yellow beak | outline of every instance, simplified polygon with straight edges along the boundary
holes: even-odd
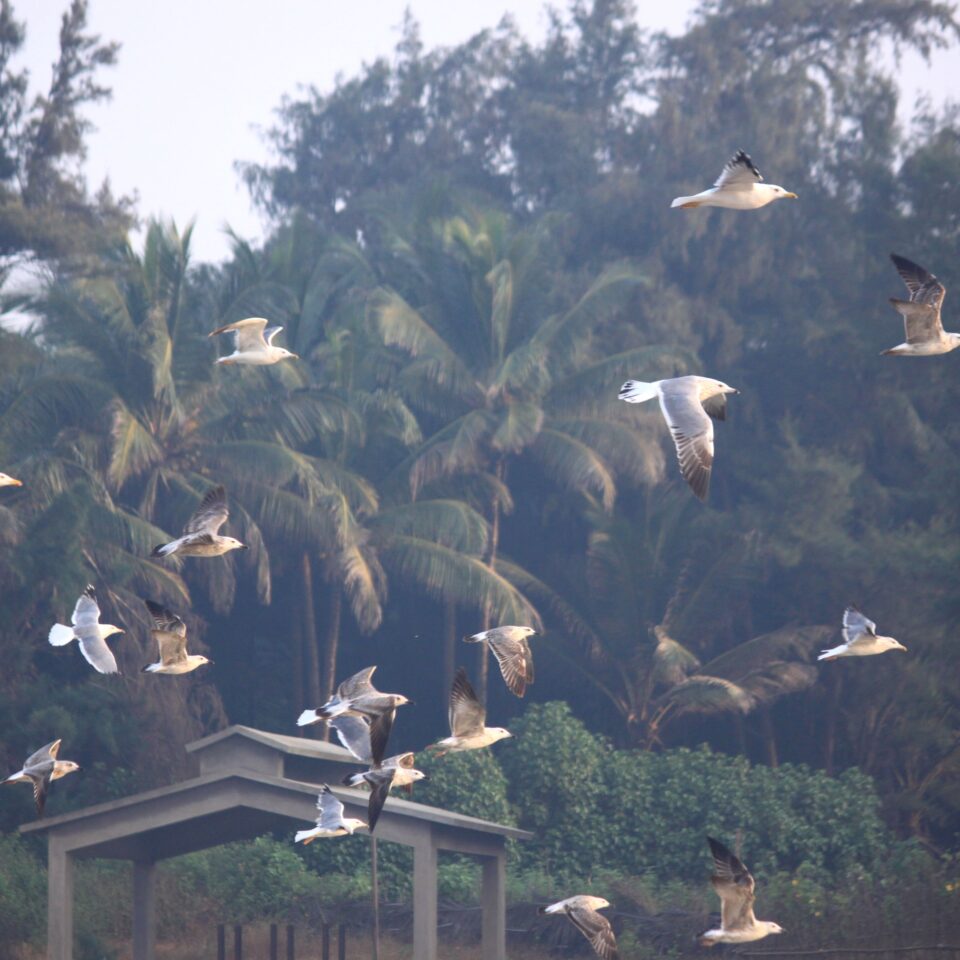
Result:
[[[788,192],[784,194],[786,198],[798,199],[798,195],[792,192]]]

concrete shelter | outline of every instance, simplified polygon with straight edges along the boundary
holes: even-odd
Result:
[[[270,733],[236,725],[186,746],[198,761],[198,775],[176,784],[21,826],[21,832],[48,835],[48,960],[73,960],[73,863],[80,858],[122,858],[133,862],[133,960],[155,960],[155,866],[159,860],[280,829],[303,828],[316,818],[317,784],[328,782],[350,816],[366,820],[367,792],[338,786],[347,770],[359,766],[345,749],[327,743]],[[505,960],[505,839],[527,839],[531,835],[518,829],[391,797],[384,808],[376,830],[377,839],[413,847],[414,951],[415,960],[437,960],[438,851],[445,850],[475,856],[482,864],[482,960]],[[351,842],[347,837],[317,842]]]

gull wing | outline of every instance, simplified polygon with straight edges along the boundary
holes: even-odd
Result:
[[[386,770],[370,770],[363,776],[371,789],[368,805],[368,826],[372,834],[393,783],[395,772],[394,767]]]
[[[102,674],[118,674],[119,670],[115,657],[105,641],[98,634],[94,637],[89,638],[79,637],[80,651],[89,664],[98,672]]]
[[[30,775],[33,789],[33,793],[38,817],[42,817],[44,812],[45,804],[52,773],[52,768],[41,775],[37,774]]]
[[[858,642],[871,642],[876,636],[876,624],[867,618],[854,606],[848,606],[844,612],[843,623],[843,636],[846,643],[852,645]]]
[[[77,601],[71,619],[77,637],[82,636],[81,629],[89,632],[91,628],[98,627],[101,612],[97,601],[95,588],[92,584],[88,584]]]
[[[62,740],[57,739],[38,750],[27,758],[23,768],[26,773],[32,767],[55,760],[57,756]]]
[[[461,667],[456,674],[451,689],[448,715],[451,734],[455,737],[468,737],[482,733],[485,723],[485,711],[467,677],[465,669]]]
[[[743,150],[739,150],[725,165],[721,174],[714,185],[717,189],[738,190],[746,190],[752,188],[753,184],[763,181],[763,177],[750,158]]]
[[[946,291],[944,285],[931,273],[921,266],[899,255],[891,254],[891,259],[904,282],[910,294],[910,302],[931,306],[939,313]]]
[[[264,332],[264,339],[267,344],[272,345],[272,340],[279,332],[283,330],[283,326],[273,326],[267,328]]]
[[[334,795],[328,785],[324,784],[317,800],[317,808],[319,812],[316,823],[321,829],[333,831],[341,828],[343,823],[344,805]]]
[[[187,656],[186,647],[186,626],[183,620],[168,609],[147,599],[146,604],[156,627],[151,630],[151,634],[158,644],[160,659],[163,666],[185,661]]]
[[[226,492],[224,485],[219,485],[207,491],[200,504],[183,529],[183,535],[188,536],[194,534],[206,534],[214,537],[228,518],[229,514]]]
[[[83,594],[78,600],[73,615],[74,631],[78,639],[82,655],[94,669],[103,674],[114,674],[119,672],[115,658],[100,633],[100,609],[97,602],[95,590],[92,585],[88,585]]]
[[[372,764],[372,756],[370,722],[366,717],[361,716],[341,715],[328,721],[329,726],[333,727],[341,744],[361,763]]]
[[[721,926],[723,931],[727,932],[754,925],[756,921],[753,910],[755,881],[742,861],[724,845],[715,839],[707,837],[714,860],[714,872],[711,878],[711,883],[721,900]]]
[[[267,319],[256,317],[250,317],[222,326],[208,335],[212,336],[233,331],[237,335],[236,346],[237,352],[261,352],[266,350],[267,343],[263,336],[268,323]]]
[[[519,697],[523,697],[527,686],[534,682],[534,671],[532,654],[525,636],[513,636],[509,626],[488,631],[486,639],[499,665],[503,679],[511,693]]]
[[[336,697],[341,700],[352,700],[364,694],[376,692],[371,682],[371,678],[377,667],[372,666],[360,671],[342,682],[337,689]]]
[[[596,911],[588,908],[567,906],[566,911],[567,915],[571,921],[583,934],[591,945],[597,956],[605,960],[615,960],[619,956],[615,937],[610,923],[607,918]]]
[[[396,713],[396,708],[392,708],[371,718],[370,727],[370,740],[372,760],[375,766],[379,766],[383,760]]]
[[[673,437],[682,475],[698,498],[704,501],[708,493],[714,454],[714,434],[712,421],[699,398],[699,389],[695,380],[683,378],[661,382],[659,393],[659,400],[662,412]]]

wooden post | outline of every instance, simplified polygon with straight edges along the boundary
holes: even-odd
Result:
[[[295,940],[294,927],[292,924],[288,924],[286,930],[287,936],[286,945],[287,943],[286,960],[295,960]]]
[[[482,960],[506,960],[505,930],[506,926],[506,884],[505,853],[502,852],[495,856],[484,858],[482,862],[482,888],[481,893],[482,915]]]
[[[327,922],[322,925],[322,960],[330,960],[330,926]]]
[[[380,927],[379,904],[378,865],[378,854],[377,841],[376,837],[371,837],[371,874],[372,896],[372,960],[379,960]]]
[[[217,929],[217,960],[226,960],[226,930],[224,924],[218,924]]]
[[[54,832],[48,837],[48,960],[73,960],[73,911],[74,889],[73,866],[74,858]]]
[[[344,924],[340,924],[338,930],[338,960],[346,960],[346,927]]]
[[[146,861],[134,861],[133,869],[133,960],[154,960],[155,952],[156,904],[155,889],[155,863]]]
[[[234,926],[234,960],[242,960],[242,926],[238,924]]]
[[[278,927],[276,923],[271,923],[270,928],[269,954],[270,960],[278,960]]]
[[[425,830],[425,835],[414,844],[413,894],[414,904],[413,937],[414,956],[419,960],[437,960],[438,889],[437,884],[437,850],[433,843],[433,839],[429,832]]]

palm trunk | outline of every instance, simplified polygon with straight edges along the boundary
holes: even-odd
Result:
[[[496,495],[491,504],[491,518],[487,565],[491,572],[495,570],[499,542],[500,526],[500,498]],[[481,703],[485,706],[487,701],[488,669],[489,661],[487,642],[479,643],[479,654],[480,658],[479,669],[478,696]],[[491,606],[489,602],[484,604],[482,630],[490,630],[492,614]],[[506,465],[504,459],[499,459],[495,467],[495,477],[502,483],[504,479]]]
[[[323,703],[331,697],[335,689],[338,651],[341,625],[342,595],[339,585],[335,585],[331,593],[325,640],[324,659],[323,694]],[[328,742],[330,734],[329,726],[324,724],[325,729],[323,739]]]
[[[443,611],[443,685],[440,702],[447,703],[454,676],[456,663],[457,629],[457,611],[456,604],[450,600],[445,600]]]
[[[770,709],[767,706],[760,709],[760,716],[762,729],[767,755],[767,761],[770,767],[776,769],[778,766],[778,755],[775,731]]]
[[[302,571],[303,615],[301,634],[302,663],[305,670],[307,699],[315,708],[324,702],[321,698],[321,683],[318,653],[318,643],[314,601],[312,562],[308,553],[304,552],[302,556],[301,573]]]

